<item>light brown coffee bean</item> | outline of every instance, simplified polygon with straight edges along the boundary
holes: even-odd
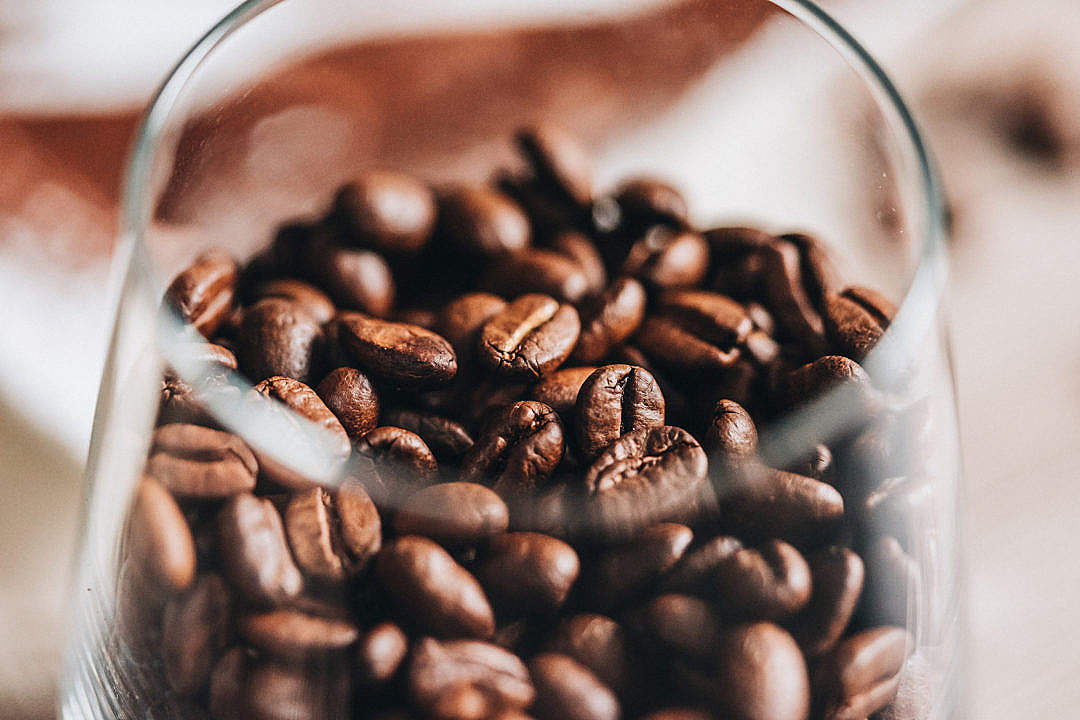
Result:
[[[240,494],[228,501],[219,512],[216,519],[217,537],[223,572],[228,580],[251,602],[261,605],[274,606],[297,597],[302,589],[302,577],[293,560],[285,536],[280,515],[270,500],[257,498],[249,494]]]
[[[564,603],[578,577],[580,566],[578,555],[570,545],[554,537],[532,532],[513,532],[500,535],[491,540],[476,570],[477,576],[501,614],[513,614],[550,611],[558,608]]]
[[[531,244],[531,232],[529,220],[518,204],[506,195],[483,186],[462,186],[443,194],[439,199],[439,230],[451,244],[470,255],[493,257],[522,251]]]
[[[254,489],[258,465],[252,452],[240,438],[233,434],[195,425],[178,423],[161,426],[156,429],[151,440],[150,456],[147,465],[147,473],[159,482],[174,495],[180,498],[201,499],[219,499]]]
[[[380,409],[379,398],[371,381],[362,373],[354,368],[342,367],[334,370],[323,379],[316,389],[317,394],[338,419],[350,439],[354,441],[376,427]]]
[[[262,284],[255,291],[255,301],[265,298],[278,298],[294,302],[304,310],[320,324],[324,324],[333,318],[336,310],[332,301],[323,291],[308,283],[294,278],[278,278]]]
[[[314,579],[330,583],[338,583],[360,571],[381,547],[381,522],[374,504],[360,483],[350,477],[333,493],[317,488],[294,494],[289,500],[284,512],[284,526],[296,563],[305,574]]]
[[[716,484],[716,497],[725,511],[742,531],[783,539],[798,545],[811,545],[825,541],[836,531],[844,514],[844,502],[839,492],[828,484],[803,476],[759,466],[739,473],[737,477]]]
[[[805,720],[809,714],[810,696],[806,665],[796,643],[785,631],[770,623],[755,623],[736,626],[725,631],[716,649],[717,663],[713,699],[718,710],[726,711],[729,717],[739,720]]]
[[[295,609],[277,609],[268,611],[243,614],[237,620],[237,631],[243,639],[259,650],[275,658],[290,662],[303,662],[345,650],[358,640],[358,630],[351,622],[312,615]]]
[[[807,657],[817,657],[831,650],[843,635],[854,613],[861,595],[864,577],[864,565],[859,556],[847,548],[831,546],[807,556],[813,579],[813,593],[807,606],[789,623],[792,633]]]
[[[457,361],[452,346],[442,337],[421,327],[385,321],[355,313],[341,313],[335,323],[338,329],[338,341],[346,355],[355,361],[358,368],[401,387],[418,388],[437,386],[451,380],[457,372]]]
[[[531,710],[539,720],[618,720],[621,711],[618,699],[591,671],[570,657],[556,653],[541,653],[533,658],[529,665],[529,671],[536,689],[536,701]]]
[[[183,271],[174,279],[166,291],[164,301],[178,312],[181,319],[189,323],[205,337],[210,338],[214,335],[232,310],[238,274],[235,261],[222,250],[211,250],[201,254]]]
[[[148,580],[154,588],[164,593],[175,593],[187,589],[195,578],[196,554],[192,533],[177,503],[166,489],[157,481],[148,476],[141,479],[135,494],[128,526],[128,557],[142,577]]]
[[[717,568],[743,547],[742,543],[734,537],[718,535],[692,550],[684,553],[680,560],[665,576],[659,586],[662,591],[667,592],[698,594],[705,594]]]
[[[842,641],[816,666],[813,679],[817,704],[823,708],[823,717],[829,720],[845,720],[872,715],[894,699],[899,682],[899,676],[914,640],[911,635],[901,627],[884,626],[863,631]]]
[[[431,486],[421,490],[409,497],[394,518],[394,529],[400,535],[424,535],[444,545],[460,545],[477,543],[505,532],[509,523],[509,512],[505,503],[494,491],[482,485],[465,482],[451,482]]]
[[[443,642],[430,638],[423,638],[417,643],[409,661],[407,671],[407,685],[413,704],[431,716],[451,719],[471,715],[463,713],[463,709],[474,707],[481,718],[490,717],[500,708],[523,709],[533,702],[535,692],[526,667],[517,656],[493,644],[474,640],[454,640]],[[462,691],[470,693],[473,697],[463,697]]]
[[[721,640],[723,624],[722,619],[708,602],[700,598],[687,595],[669,593],[657,596],[646,603],[634,613],[634,622],[641,633],[653,643],[668,651],[702,660],[712,659]]]

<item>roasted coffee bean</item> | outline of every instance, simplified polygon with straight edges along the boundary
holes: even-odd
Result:
[[[856,507],[856,518],[861,534],[868,537],[883,536],[894,536],[902,546],[908,547],[920,535],[920,529],[933,522],[930,516],[935,499],[935,486],[929,478],[917,476],[902,476],[885,480]]]
[[[615,620],[602,615],[586,613],[573,616],[562,621],[545,645],[547,651],[564,654],[572,658],[593,672],[604,683],[622,696],[630,690],[634,670],[629,641],[623,628]]]
[[[474,446],[463,458],[459,480],[490,484],[501,494],[519,494],[542,488],[562,459],[565,448],[563,430],[557,414],[548,406],[535,401],[520,401],[502,409],[480,433]]]
[[[356,443],[353,464],[357,476],[380,505],[399,501],[409,491],[418,486],[427,486],[435,480],[438,471],[437,462],[431,451],[420,437],[410,431],[390,426],[380,426],[367,433]]]
[[[559,200],[564,200],[581,207],[586,207],[592,202],[591,165],[584,151],[573,137],[559,127],[550,123],[544,123],[521,130],[516,135],[517,144],[530,163],[535,174],[549,193]]]
[[[383,622],[367,631],[360,640],[357,647],[354,666],[357,681],[364,687],[375,687],[384,685],[392,680],[408,653],[408,638],[398,625],[391,622]]]
[[[453,419],[432,413],[404,408],[394,408],[384,414],[384,418],[388,425],[402,428],[414,433],[421,437],[437,458],[457,459],[469,450],[474,443],[472,436],[464,425]]]
[[[310,284],[294,278],[278,278],[267,282],[259,286],[255,292],[255,300],[266,298],[278,298],[291,301],[303,309],[320,324],[324,324],[332,319],[336,311],[333,302],[324,292]]]
[[[592,565],[588,573],[588,598],[599,607],[608,608],[623,605],[640,592],[655,587],[657,581],[679,561],[693,539],[693,532],[689,527],[675,523],[661,523],[646,529],[631,541],[603,551]]]
[[[851,414],[851,421],[860,421],[872,416],[880,409],[882,402],[865,370],[853,360],[842,356],[824,356],[791,372],[786,381],[789,404],[795,407],[821,397],[826,393],[833,393],[843,403],[844,411]]]
[[[339,247],[327,238],[317,236],[319,241],[314,243],[306,260],[309,275],[322,286],[340,309],[358,311],[377,317],[385,317],[390,313],[396,300],[397,290],[392,270],[386,260],[378,253],[368,250]]]
[[[238,365],[235,355],[227,348],[221,345],[208,343],[191,343],[182,351],[185,359],[197,365],[197,373],[191,380],[197,387],[191,385],[183,378],[170,371],[166,372],[162,380],[157,425],[176,423],[187,423],[215,427],[217,423],[207,407],[207,400],[212,397],[225,401],[235,401],[240,395],[240,390],[227,383],[228,371],[237,369]]]
[[[478,381],[479,383],[467,396],[467,408],[464,420],[471,426],[477,428],[477,436],[481,435],[490,427],[491,423],[498,421],[504,413],[506,408],[525,398],[530,386],[528,382],[516,382],[506,383],[497,378]]]
[[[218,499],[253,490],[259,465],[252,452],[240,438],[232,434],[196,425],[178,423],[161,426],[155,430],[151,442],[150,454],[146,472],[177,497],[203,500]]]
[[[733,259],[737,259],[766,247],[773,243],[774,235],[757,228],[742,226],[724,226],[710,229],[704,232],[704,236],[709,243],[712,258],[719,263],[724,263]]]
[[[536,689],[536,700],[531,710],[539,720],[618,720],[621,712],[619,701],[611,690],[606,686],[587,668],[568,656],[556,653],[541,653],[533,658],[529,665],[530,674]]]
[[[640,633],[652,643],[666,650],[701,660],[707,660],[712,658],[720,641],[723,626],[722,619],[708,602],[693,596],[670,593],[655,597],[633,613],[635,625]]]
[[[542,377],[532,388],[529,393],[529,398],[549,406],[558,414],[564,426],[570,425],[574,420],[577,397],[583,383],[598,368],[591,366],[562,368]]]
[[[390,253],[415,253],[423,248],[432,232],[436,218],[436,203],[433,193],[424,185],[406,174],[382,170],[366,172],[354,181],[342,186],[335,195],[331,216],[346,242]]]
[[[739,347],[723,347],[715,345],[699,337],[672,318],[663,316],[646,317],[633,339],[637,347],[656,363],[672,371],[692,376],[715,376],[733,365],[740,357]]]
[[[636,279],[623,277],[618,279],[598,297],[583,306],[581,312],[581,332],[571,358],[575,362],[589,364],[597,362],[607,355],[612,348],[626,340],[635,333],[643,321],[647,298],[643,287]]]
[[[371,381],[362,373],[354,368],[341,367],[336,369],[326,376],[316,389],[317,394],[341,423],[350,440],[355,441],[362,436],[376,427],[380,409],[379,398]]]
[[[201,575],[188,592],[174,599],[166,606],[163,621],[162,656],[166,679],[173,690],[181,694],[196,694],[205,686],[218,656],[223,650],[226,642],[230,617],[231,597],[225,582],[216,574]]]
[[[128,530],[128,557],[142,577],[149,581],[152,587],[163,593],[181,592],[190,586],[195,577],[196,555],[194,539],[182,512],[170,493],[157,481],[150,477],[144,477],[137,488],[130,515]]]
[[[426,536],[448,546],[474,544],[504,533],[509,525],[509,512],[505,503],[494,491],[482,485],[466,482],[451,482],[431,486],[417,492],[408,498],[394,518],[394,529],[400,535],[418,534]]]
[[[245,704],[245,690],[247,683],[249,661],[246,651],[240,647],[232,647],[224,653],[214,666],[210,677],[209,704],[210,716],[216,720],[244,717],[248,710]]]
[[[247,613],[238,619],[237,628],[240,636],[254,647],[274,658],[292,662],[301,662],[343,651],[357,641],[359,631],[351,622],[320,617],[292,609],[277,609],[263,612]]]
[[[261,662],[248,670],[244,696],[246,717],[257,720],[343,720],[346,716],[347,687],[338,688],[332,670],[326,669],[315,675],[300,667],[272,662]]]
[[[710,454],[710,463],[718,470],[730,472],[755,458],[757,454],[758,434],[753,420],[742,406],[731,400],[721,400],[715,406],[706,436],[705,447]]]
[[[619,205],[624,225],[637,228],[645,228],[657,224],[665,224],[678,228],[686,227],[688,220],[688,209],[685,199],[674,187],[658,179],[642,177],[628,180],[619,185],[615,193],[615,199]]]
[[[772,540],[757,548],[745,548],[738,550],[718,565],[713,574],[713,591],[718,599],[734,613],[750,618],[764,620],[778,620],[792,616],[804,607],[811,598],[812,580],[810,568],[798,550],[783,541]]]
[[[562,302],[579,303],[589,291],[589,282],[579,264],[569,257],[550,250],[531,248],[501,258],[492,263],[485,273],[481,285],[503,296],[514,297],[528,293],[540,293],[548,295]]]
[[[820,288],[807,283],[804,273],[808,267],[804,254],[796,243],[783,238],[778,239],[758,251],[762,259],[762,275],[765,298],[778,324],[785,333],[801,344],[811,353],[819,354],[824,348],[824,325],[821,314],[824,299]],[[820,302],[815,301],[820,295]]]
[[[586,502],[583,509],[587,525],[593,531],[610,538],[628,538],[645,526],[659,522],[683,518],[693,513],[696,497],[707,470],[707,457],[695,439],[683,429],[669,426],[637,429],[621,437],[599,456],[589,469],[585,478]]]
[[[717,568],[743,547],[741,542],[734,537],[719,535],[683,555],[681,559],[662,580],[659,588],[665,592],[705,594]]]
[[[460,296],[448,304],[441,310],[437,324],[438,332],[452,344],[459,358],[470,358],[474,356],[477,337],[482,327],[493,317],[505,309],[507,303],[499,297],[490,293],[474,292]]]
[[[189,323],[205,337],[210,338],[215,334],[231,311],[237,283],[237,267],[235,261],[221,250],[210,250],[200,255],[174,279],[166,291],[164,301],[179,313],[181,319]]]
[[[346,356],[354,360],[357,368],[402,387],[417,388],[437,386],[451,380],[457,372],[457,360],[452,346],[441,336],[417,326],[380,320],[357,313],[342,313],[336,321],[339,343]]]
[[[907,553],[895,538],[886,536],[875,539],[864,554],[866,577],[860,613],[863,622],[871,625],[888,624],[914,628],[918,619],[915,614],[914,599],[921,594],[922,575],[917,561]]]
[[[837,291],[839,284],[839,274],[832,258],[830,250],[820,241],[806,233],[788,233],[778,237],[778,240],[791,243],[797,247],[800,255],[800,269],[804,287],[813,305],[820,310],[823,308],[826,296]]]
[[[477,577],[487,591],[500,615],[550,611],[558,608],[564,603],[579,574],[580,566],[578,555],[570,545],[554,537],[532,532],[511,532],[493,538],[476,570]]]
[[[320,323],[296,303],[277,297],[270,297],[259,301],[245,312],[238,341],[238,354],[240,368],[249,379],[257,381],[273,376],[289,377],[306,383],[310,381],[317,362],[316,354],[323,337]]]
[[[757,228],[733,226],[713,228],[703,233],[709,245],[712,264],[710,272],[711,286],[720,292],[741,299],[759,299],[763,294],[763,282],[764,260],[761,250],[775,242],[772,235]]]
[[[549,242],[548,246],[553,250],[573,260],[578,266],[585,277],[588,288],[587,293],[591,295],[601,293],[607,285],[607,272],[602,258],[594,243],[584,235],[576,231],[568,230],[557,233]]]
[[[695,232],[676,232],[662,226],[655,226],[648,230],[643,238],[632,245],[621,267],[621,274],[637,277],[647,285],[660,289],[693,287],[699,284],[707,272],[709,261],[709,248],[703,237]]]
[[[753,327],[753,323],[741,305],[721,294],[697,290],[670,290],[661,294],[658,301],[658,312],[677,321],[679,325],[705,341],[720,347],[737,345],[745,341]]]
[[[469,254],[485,257],[493,257],[518,252],[528,247],[532,241],[529,219],[518,205],[512,199],[501,193],[482,186],[463,186],[446,193],[439,198],[439,223],[440,231],[452,245]]]
[[[817,443],[802,457],[789,465],[788,470],[818,480],[824,480],[831,477],[833,469],[833,457],[831,451],[825,444]]]
[[[620,364],[600,367],[582,384],[576,402],[575,413],[578,447],[586,460],[592,460],[622,436],[633,431],[663,426],[665,417],[664,397],[651,373],[643,368]]]
[[[820,543],[835,533],[844,514],[844,501],[839,492],[828,484],[803,476],[759,466],[739,474],[739,477],[717,482],[716,496],[734,523],[744,532],[757,533],[786,540],[800,546]]]
[[[376,561],[375,570],[379,584],[402,611],[407,619],[427,632],[440,637],[471,636],[486,638],[494,633],[494,619],[491,608],[482,588],[473,576],[436,543],[420,536],[403,536],[385,545]]]
[[[535,692],[528,670],[517,656],[492,644],[474,640],[454,640],[443,642],[430,638],[422,638],[417,644],[408,663],[407,684],[410,696],[417,708],[432,717],[450,720],[463,717],[488,718],[500,709],[524,709],[534,701]],[[467,708],[474,703],[480,705],[478,713],[462,713],[462,705]],[[466,698],[461,694],[464,689],[473,696]]]
[[[711,699],[715,702],[717,709],[728,713],[728,717],[738,720],[805,720],[809,712],[810,696],[806,665],[797,645],[788,633],[771,623],[754,623],[732,627],[725,631],[716,647],[717,666]]]
[[[870,716],[892,701],[896,694],[899,683],[899,676],[914,640],[911,635],[901,627],[884,626],[867,630],[847,638],[838,645],[816,666],[813,679],[816,702],[822,709],[822,717],[828,720],[844,720]]]
[[[828,652],[841,638],[854,613],[862,592],[864,573],[863,563],[857,554],[845,548],[833,546],[818,551],[806,557],[812,576],[813,592],[809,603],[790,623],[791,632],[807,657],[812,658]]]
[[[481,329],[478,341],[478,356],[482,364],[504,376],[512,378],[535,379],[554,370],[565,361],[573,349],[580,331],[579,315],[572,306],[560,303],[550,296],[539,294],[525,294],[513,301],[501,312],[492,317]]]
[[[381,547],[381,521],[375,506],[361,484],[353,479],[347,479],[334,494],[319,487],[295,494],[289,500],[284,512],[284,526],[296,563],[307,576],[320,581],[334,583],[339,582],[361,570]]]
[[[270,500],[257,498],[249,494],[240,494],[228,501],[217,515],[216,528],[223,572],[232,585],[250,601],[257,604],[273,606],[297,597],[302,589],[302,577],[293,560],[286,540],[280,515]]]
[[[826,296],[824,317],[825,327],[830,343],[837,353],[861,362],[880,339],[888,327],[895,312],[895,306],[875,291],[865,288],[853,287],[840,294]]]

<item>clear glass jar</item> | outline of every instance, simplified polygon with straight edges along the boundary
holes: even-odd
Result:
[[[722,519],[645,509],[649,521],[682,519],[698,533],[676,550],[685,556],[729,531],[750,547],[778,534],[811,559],[814,578],[833,572],[861,587],[858,608],[846,611],[845,640],[882,625],[903,628],[903,672],[867,679],[889,661],[864,637],[842,666],[836,638],[814,651],[797,627],[807,611],[775,613],[745,602],[735,611],[719,599],[717,648],[759,641],[760,635],[732,635],[768,617],[803,641],[796,682],[781,661],[742,688],[751,700],[732,700],[730,661],[682,662],[677,640],[657,641],[637,606],[672,586],[669,567],[621,587],[619,600],[595,589],[605,554],[629,547],[646,526],[632,522],[616,543],[590,534],[589,513],[573,503],[520,502],[553,518],[581,553],[580,581],[593,583],[560,611],[547,609],[528,632],[558,636],[560,612],[609,610],[632,646],[638,701],[623,703],[624,717],[642,716],[666,700],[732,717],[801,718],[807,672],[814,686],[813,718],[865,716],[841,705],[855,691],[898,698],[873,718],[957,718],[959,605],[957,557],[959,468],[953,388],[942,299],[945,281],[942,205],[925,147],[905,106],[879,67],[847,33],[812,3],[796,0],[726,3],[695,1],[660,7],[538,10],[522,4],[437,9],[422,2],[348,5],[330,0],[248,0],[212,29],[170,73],[145,117],[128,171],[116,276],[122,290],[95,422],[71,637],[62,682],[63,718],[209,717],[210,694],[262,683],[240,702],[253,717],[369,717],[386,710],[404,689],[367,691],[353,675],[354,637],[328,656],[281,659],[265,646],[285,641],[233,620],[267,609],[229,589],[234,577],[207,590],[205,576],[220,568],[223,540],[208,530],[223,501],[180,501],[185,521],[195,527],[196,580],[176,568],[158,565],[156,585],[135,568],[132,512],[158,417],[163,366],[204,396],[208,424],[228,429],[253,450],[262,475],[299,475],[335,490],[343,475],[327,456],[335,440],[320,426],[250,401],[251,382],[234,372],[208,373],[191,351],[194,330],[159,307],[170,279],[206,247],[223,247],[241,264],[256,256],[283,224],[322,213],[339,184],[374,166],[406,171],[434,185],[481,180],[514,164],[507,141],[522,124],[554,120],[579,135],[595,160],[595,187],[607,191],[630,174],[662,177],[684,193],[695,228],[749,220],[771,230],[804,229],[835,247],[848,283],[875,288],[899,303],[891,323],[863,364],[874,384],[871,404],[858,382],[815,394],[758,422],[759,456],[769,468],[799,468],[839,487],[845,511],[824,539],[743,527],[740,517],[783,504],[769,488],[777,476],[758,462],[738,483],[713,468],[707,482]],[[163,664],[162,624],[185,614],[218,620],[214,639],[198,636]],[[355,608],[368,574],[347,583],[348,623],[365,640],[373,619]],[[283,603],[319,616],[328,592],[304,573],[302,598]],[[668,379],[696,408],[714,392],[677,375]],[[649,662],[640,649],[658,641],[687,674]],[[471,569],[490,551],[478,540],[475,548],[452,547],[454,559]],[[522,613],[497,606],[499,641],[512,645],[509,619]],[[419,630],[404,623],[416,661]],[[382,496],[379,509],[389,518],[399,507]],[[188,682],[175,681],[175,665],[186,663]],[[286,510],[288,493],[273,492],[277,510]],[[606,200],[598,200],[593,215],[602,223]],[[546,644],[535,636],[524,660]],[[573,484],[586,472],[583,467],[562,479]],[[791,570],[772,556],[771,573]],[[586,526],[580,545],[570,526]],[[243,648],[222,661],[226,645]],[[844,604],[813,595],[810,603]],[[836,457],[829,467],[821,443]]]

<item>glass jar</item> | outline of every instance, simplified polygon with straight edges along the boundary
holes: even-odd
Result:
[[[727,3],[698,0],[662,6],[436,8],[419,1],[392,4],[248,0],[213,28],[171,72],[145,116],[128,170],[116,275],[122,290],[94,428],[72,632],[62,682],[63,718],[408,716],[495,717],[497,707],[529,706],[541,720],[580,707],[603,717],[639,717],[673,704],[738,718],[958,717],[958,454],[952,380],[942,300],[945,266],[941,199],[923,142],[893,86],[865,51],[816,5],[798,0]],[[271,246],[298,229],[344,222],[337,187],[374,167],[409,172],[445,196],[455,184],[499,178],[502,189],[522,191],[520,162],[508,142],[520,126],[557,122],[579,136],[592,157],[595,194],[578,220],[599,243],[612,242],[636,211],[631,194],[610,194],[626,176],[660,177],[683,193],[689,209],[651,218],[667,229],[637,238],[648,256],[691,228],[728,228],[706,233],[712,258],[708,283],[741,301],[764,349],[751,350],[742,336],[743,362],[705,380],[654,342],[655,373],[671,425],[681,419],[710,451],[707,471],[665,470],[652,478],[696,475],[694,489],[671,496],[651,491],[614,515],[595,509],[595,455],[619,463],[640,447],[620,439],[587,453],[572,406],[558,411],[560,465],[545,489],[506,492],[487,463],[468,477],[504,496],[511,531],[543,531],[574,556],[560,594],[534,577],[545,553],[489,536],[423,541],[426,560],[456,569],[432,587],[396,583],[379,563],[400,569],[417,471],[388,470],[372,440],[356,437],[347,463],[327,426],[253,397],[251,380],[208,356],[196,330],[160,300],[173,277],[209,247],[223,248],[243,265],[238,296],[248,303]],[[472,262],[391,257],[400,306],[340,305],[423,324],[439,314],[407,306]],[[164,369],[202,404],[180,419],[229,433],[225,446],[161,436]],[[342,505],[358,485],[382,517],[381,552],[365,568],[343,534]],[[428,618],[450,587],[496,608],[489,621],[451,627]],[[458,426],[482,439],[507,418],[496,409],[537,391],[494,392],[490,370],[473,374],[494,413],[475,412]],[[778,356],[768,328],[787,302],[816,315],[820,327]],[[289,517],[316,517],[325,560],[357,566],[319,573],[297,548]],[[458,402],[375,378],[385,406],[431,407],[465,418]],[[807,235],[776,236],[729,228],[748,220],[773,232],[801,229],[827,241],[844,268],[842,284],[814,274],[823,246]],[[176,490],[171,472],[205,483],[244,473],[254,488],[212,497]],[[740,400],[756,423],[757,445],[732,447],[742,410],[712,411],[721,398]],[[653,361],[639,334],[595,363]],[[847,310],[876,325],[870,341],[829,325]],[[644,277],[654,315],[664,283],[640,264],[608,267]],[[493,554],[507,568],[518,550],[526,560],[513,567],[527,593],[492,575]],[[378,646],[398,663],[377,680],[368,653]],[[492,636],[518,659],[453,639]],[[342,347],[340,314],[322,327],[329,349]],[[441,450],[437,477],[454,480],[460,463]],[[236,567],[253,543],[277,559]],[[799,368],[828,351],[857,356],[862,367],[836,358]],[[810,298],[772,284],[774,276],[810,287]],[[891,310],[857,287],[875,288],[898,304]],[[784,314],[776,337],[801,337]],[[424,685],[423,663],[446,687]],[[547,231],[531,206],[536,241]],[[445,496],[431,513],[455,513]],[[271,274],[291,274],[278,257]]]

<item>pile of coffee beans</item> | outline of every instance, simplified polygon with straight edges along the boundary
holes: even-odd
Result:
[[[145,471],[131,507],[122,551],[114,639],[121,666],[139,669],[144,716],[240,719],[381,718],[431,720],[775,720],[896,718],[893,703],[913,641],[909,617],[921,571],[912,554],[912,517],[927,503],[928,485],[911,466],[925,432],[925,407],[881,390],[860,364],[888,327],[895,308],[875,290],[841,284],[828,249],[814,237],[741,227],[694,228],[680,191],[654,178],[632,178],[608,193],[595,191],[585,153],[559,129],[544,125],[517,135],[523,167],[499,172],[491,184],[433,188],[400,172],[373,171],[340,188],[323,218],[284,225],[264,250],[241,267],[223,251],[205,252],[174,279],[163,300],[206,339],[190,348],[204,370],[198,378],[166,375]],[[284,407],[324,429],[335,482],[319,484],[220,426],[205,404],[214,393],[222,400]],[[858,399],[856,421],[793,458],[770,457],[757,429],[841,385]],[[256,385],[246,393],[227,379],[237,369]]]

